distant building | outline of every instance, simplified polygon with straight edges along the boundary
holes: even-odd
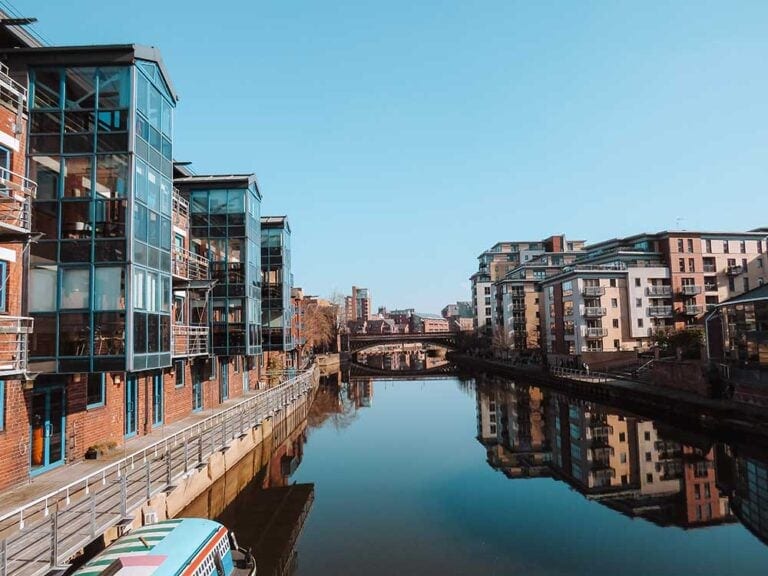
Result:
[[[390,319],[373,319],[367,321],[366,332],[368,334],[391,334],[396,333],[396,326],[394,321]]]
[[[372,303],[369,289],[352,286],[351,305],[351,319],[360,320],[367,320],[371,318]]]
[[[411,316],[411,321],[410,325],[411,329],[411,333],[425,333],[448,332],[450,328],[449,321],[442,317],[434,314],[422,313],[416,313]]]

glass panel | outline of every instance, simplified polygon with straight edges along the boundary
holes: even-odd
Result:
[[[137,71],[136,73],[137,87],[137,106],[140,111],[146,114],[148,110],[148,95],[149,83],[144,75]]]
[[[97,117],[97,123],[99,136],[105,133],[120,132],[127,132],[127,123],[128,115],[125,110],[107,110],[105,111],[99,111]]]
[[[96,267],[94,273],[94,310],[122,310],[125,306],[124,267]]]
[[[154,210],[159,210],[160,179],[159,174],[153,168],[148,168],[148,186],[147,203],[150,208]]]
[[[148,212],[146,207],[138,204],[134,204],[134,235],[135,239],[146,242],[148,226]]]
[[[147,323],[147,314],[138,312],[134,312],[134,352],[138,354],[146,353],[147,348],[147,337],[146,333]]]
[[[61,129],[61,114],[60,110],[55,112],[32,112],[30,116],[30,133],[37,134],[43,133],[58,134]]]
[[[58,156],[38,156],[30,159],[29,166],[29,178],[38,184],[36,198],[37,200],[58,199],[58,192],[60,169],[60,160]]]
[[[60,96],[61,74],[59,70],[34,70],[32,76],[34,87],[34,100],[32,106],[35,108],[60,108]]]
[[[148,244],[153,247],[157,247],[160,246],[160,218],[158,214],[152,211],[149,211],[148,216]]]
[[[170,180],[162,177],[160,185],[160,210],[161,214],[166,215],[171,215],[171,192],[172,188]]]
[[[116,356],[125,354],[125,313],[115,312],[103,313],[94,313],[94,319],[95,335],[93,345],[95,355],[109,355]]]
[[[210,192],[210,205],[209,212],[212,214],[225,214],[227,209],[227,190],[216,190]]]
[[[161,129],[162,133],[170,137],[171,136],[172,112],[172,108],[169,103],[162,99],[162,108]]]
[[[74,201],[62,202],[62,238],[71,239],[79,239],[91,237],[91,231],[90,202]]]
[[[81,309],[88,308],[89,304],[90,276],[90,270],[79,268],[62,268],[61,295],[61,309]]]
[[[160,310],[163,312],[170,312],[171,288],[171,281],[170,277],[166,276],[161,276],[161,303]]]
[[[61,152],[61,137],[58,135],[51,135],[41,136],[31,135],[29,139],[29,151],[33,154],[57,154]]]
[[[57,320],[56,315],[35,315],[34,320],[34,330],[31,335],[30,354],[35,357],[52,357],[56,355],[57,328]]]
[[[91,244],[90,240],[61,241],[61,261],[66,262],[73,263],[90,262],[91,258]]]
[[[70,157],[64,159],[64,197],[77,198],[83,198],[90,197],[91,193],[92,173],[91,169],[92,164],[90,155],[85,157]]]
[[[58,227],[59,205],[57,202],[35,202],[32,212],[32,229],[36,232],[40,232],[44,234],[44,238],[54,240],[58,238]]]
[[[244,202],[244,190],[229,190],[227,197],[227,207],[226,211],[230,213],[241,213],[245,211]]]
[[[95,262],[119,262],[126,261],[126,244],[124,240],[110,241],[97,240],[94,245]]]
[[[170,351],[170,343],[171,337],[170,333],[171,319],[169,315],[160,316],[160,351],[165,352]]]
[[[99,68],[99,108],[128,108],[130,101],[130,70],[128,67],[110,68]]]
[[[124,197],[126,195],[128,176],[129,159],[128,155],[109,155],[105,156],[99,156],[97,160],[96,177],[96,190],[97,196],[108,198]]]
[[[98,135],[96,153],[113,152],[122,152],[128,150],[128,137],[126,132],[118,133],[103,133]]]
[[[150,86],[149,89],[149,109],[147,115],[151,125],[156,128],[160,128],[161,124],[160,118],[161,114],[161,103],[162,99],[160,93],[154,87]]]
[[[191,212],[196,213],[208,213],[208,191],[196,191],[191,193]]]
[[[85,313],[61,313],[59,320],[59,356],[85,356],[90,355],[90,329],[89,314]]]
[[[64,111],[64,130],[65,134],[89,134],[94,131],[95,117],[93,112],[71,111]]]
[[[95,91],[96,93],[95,68],[68,68],[65,73],[65,108],[95,109],[96,104]]]
[[[78,135],[66,135],[65,133],[63,144],[63,152],[73,154],[93,152],[93,143],[94,137],[92,134]]]
[[[113,238],[125,236],[125,215],[127,207],[127,200],[115,200],[113,201],[97,201],[94,203],[95,221],[95,233],[97,238]]]
[[[57,288],[56,284],[57,272],[57,268],[53,266],[49,268],[33,268],[30,273],[29,291],[30,289],[29,306],[30,312],[47,311],[56,311],[56,300]]]
[[[148,353],[155,353],[160,351],[159,342],[159,316],[156,314],[149,314],[147,324],[147,349]]]
[[[137,198],[144,202],[147,202],[147,167],[145,163],[137,159],[136,163],[135,186]]]
[[[159,300],[159,291],[157,274],[151,273],[147,273],[146,296],[146,306],[148,311],[153,312],[157,311]]]
[[[171,223],[169,219],[162,217],[160,220],[161,225],[160,228],[160,246],[165,250],[170,250],[172,232],[171,234]]]
[[[137,268],[134,272],[134,284],[132,288],[133,294],[133,304],[135,309],[144,309],[146,305],[145,302],[145,292],[144,288],[145,282],[145,272]]]

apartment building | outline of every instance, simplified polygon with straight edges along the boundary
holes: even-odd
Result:
[[[278,363],[286,368],[295,367],[297,363],[295,344],[292,331],[293,315],[291,292],[293,281],[291,270],[291,230],[286,216],[269,216],[261,218],[261,230],[262,308],[262,328],[264,336],[264,350],[267,357],[280,357]]]
[[[503,295],[500,287],[495,284],[512,270],[521,265],[546,252],[578,251],[584,246],[584,241],[566,241],[565,236],[552,236],[539,241],[499,242],[478,256],[478,270],[470,278],[472,286],[472,302],[475,329],[490,335],[495,327],[503,327]]]
[[[353,286],[352,289],[351,301],[352,307],[352,319],[359,320],[371,320],[372,302],[369,289]]]

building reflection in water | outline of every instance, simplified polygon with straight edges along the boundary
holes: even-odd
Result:
[[[731,446],[713,443],[700,436],[687,435],[675,429],[607,407],[571,398],[563,394],[498,379],[479,380],[476,387],[478,441],[486,448],[488,464],[513,479],[550,476],[571,486],[585,496],[630,517],[639,517],[663,526],[674,525],[690,529],[739,520],[764,542],[768,543],[768,468],[765,455],[744,456]]]
[[[419,343],[408,343],[410,344],[384,345],[358,352],[354,356],[354,362],[372,369],[388,372],[414,372],[435,370],[442,367],[448,367],[451,363],[446,358],[446,349],[442,347],[433,345],[423,345]]]

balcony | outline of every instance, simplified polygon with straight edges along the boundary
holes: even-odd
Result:
[[[698,316],[704,312],[704,307],[700,305],[684,305],[684,314],[691,316]]]
[[[695,295],[702,293],[702,287],[697,285],[682,285],[681,288],[681,293],[688,296]]]
[[[669,317],[673,316],[673,310],[672,306],[652,306],[647,309],[648,317]]]
[[[7,235],[15,236],[28,234],[31,229],[31,203],[36,193],[37,183],[5,168],[0,167],[0,236]]]
[[[716,266],[713,264],[704,264],[703,267],[703,272],[706,273],[715,273],[716,271]]]
[[[650,297],[668,298],[672,296],[672,286],[651,286],[646,288],[646,294]]]
[[[14,375],[25,374],[28,366],[28,339],[33,330],[33,319],[29,317],[0,316],[0,377]]]
[[[734,265],[736,266],[729,266],[727,269],[727,275],[732,276],[737,276],[743,273],[745,271],[744,270],[743,266],[739,265]]]
[[[582,315],[585,317],[601,317],[605,316],[607,312],[605,307],[597,307],[585,306],[582,310]]]
[[[605,288],[601,286],[584,286],[582,289],[583,296],[588,297],[597,297],[605,295]]]
[[[182,197],[177,188],[173,188],[172,205],[173,225],[184,230],[189,230],[189,202],[186,198]]]
[[[207,280],[209,277],[209,263],[208,259],[193,253],[183,248],[174,246],[173,251],[172,273],[174,277],[186,280]]]
[[[209,330],[208,326],[193,325],[178,325],[174,324],[172,327],[172,343],[173,357],[187,357],[207,355],[209,350]]]
[[[27,89],[9,76],[9,68],[4,64],[0,63],[0,101],[18,110],[24,110],[27,100]],[[52,106],[55,107],[55,102]]]
[[[705,283],[704,287],[704,291],[707,292],[717,292],[718,288],[716,283]]]
[[[602,338],[608,336],[608,329],[600,327],[585,327],[581,330],[584,337],[589,339],[596,338]]]

